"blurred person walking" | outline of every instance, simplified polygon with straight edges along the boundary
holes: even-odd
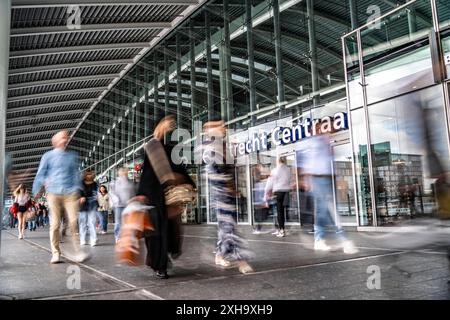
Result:
[[[171,116],[167,116],[160,121],[154,131],[154,138],[148,142],[145,148],[147,155],[144,160],[143,170],[137,194],[137,196],[145,196],[149,205],[154,207],[151,219],[155,229],[152,233],[145,237],[145,241],[147,249],[146,264],[154,270],[157,277],[163,279],[168,279],[167,271],[169,263],[169,253],[173,259],[181,254],[181,212],[174,212],[168,209],[174,209],[167,206],[165,200],[165,190],[171,186],[178,184],[189,184],[194,187],[196,187],[183,165],[177,165],[172,161],[171,156],[174,145],[169,142],[168,136],[176,127],[175,117]],[[168,160],[170,168],[165,168],[164,165]]]
[[[107,233],[107,229],[109,217],[110,205],[109,197],[107,188],[103,185],[101,185],[99,189],[98,195],[97,197],[98,205],[98,209],[100,224],[101,234],[105,234]]]
[[[277,212],[278,230],[274,234],[278,237],[285,237],[285,208],[289,198],[289,193],[291,186],[291,172],[290,168],[286,164],[286,157],[279,157],[277,163],[277,167],[273,169],[269,178],[269,181],[267,182],[265,194],[267,195],[266,198],[270,198],[272,194],[275,196],[277,208]]]
[[[122,221],[122,215],[123,211],[127,205],[128,201],[135,196],[136,192],[136,187],[134,183],[128,179],[128,169],[125,167],[120,168],[118,173],[118,177],[110,183],[109,188],[109,193],[110,201],[114,214],[114,219],[115,223],[114,230],[115,242],[117,243],[119,240]]]
[[[79,205],[79,193],[82,189],[81,178],[78,168],[78,157],[76,153],[71,151],[67,151],[66,146],[70,134],[66,131],[60,131],[52,137],[52,144],[54,149],[45,153],[42,158],[33,185],[33,193],[38,198],[43,186],[48,193],[47,197],[50,211],[50,236],[52,255],[51,263],[57,263],[61,262],[60,236],[61,220],[65,210],[67,213],[69,226],[71,233],[71,239],[76,261],[80,262],[84,261],[87,257],[80,249],[78,240],[76,236]]]
[[[97,245],[97,235],[95,226],[96,222],[97,207],[98,185],[94,180],[95,174],[92,170],[86,170],[83,175],[83,188],[81,191],[80,206],[79,223],[80,245],[87,245],[86,237],[88,232],[89,234],[90,245],[93,246]]]
[[[254,272],[248,262],[251,253],[246,249],[245,240],[237,233],[237,218],[238,214],[236,204],[236,197],[237,191],[234,177],[235,171],[234,163],[227,163],[227,151],[226,141],[227,131],[223,121],[212,121],[204,124],[205,140],[201,148],[202,156],[206,164],[206,170],[208,174],[211,193],[210,200],[217,214],[218,228],[218,239],[216,249],[215,264],[221,266],[228,267],[235,263],[241,273],[245,273]]]
[[[253,234],[261,234],[261,223],[267,218],[269,211],[269,206],[267,201],[265,198],[265,190],[268,179],[267,180],[267,176],[268,175],[264,176],[262,170],[262,164],[257,164],[253,171],[254,186],[253,197],[254,208],[255,214],[254,212],[255,217]]]
[[[26,216],[25,214],[28,209],[30,198],[30,196],[27,190],[23,184],[20,184],[13,193],[14,197],[14,202],[18,207],[17,217],[18,221],[18,239],[23,239],[24,237],[24,233],[26,225]]]
[[[309,179],[315,204],[314,237],[314,250],[325,251],[331,250],[331,247],[326,244],[325,239],[325,229],[330,226],[335,230],[342,244],[344,253],[349,254],[353,254],[359,251],[354,246],[352,242],[347,239],[343,230],[339,227],[337,222],[333,218],[334,204],[333,206],[332,170],[331,166],[333,159],[333,155],[331,150],[330,139],[328,133],[321,133],[320,125],[317,125],[316,130],[317,135],[309,139],[310,149],[305,154],[305,159],[303,159],[303,172]]]

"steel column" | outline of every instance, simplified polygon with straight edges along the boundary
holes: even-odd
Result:
[[[252,4],[252,0],[245,0],[246,12],[247,39],[248,66],[249,80],[249,94],[250,112],[253,113],[256,109],[256,90],[255,67],[254,57],[253,29]],[[256,120],[256,115],[252,115],[250,121],[250,125],[253,126]]]
[[[209,12],[205,9],[205,26],[206,38],[205,42],[206,50],[206,54],[207,76],[207,95],[208,117],[208,121],[215,119],[216,115],[214,105],[214,100],[213,77],[212,70],[213,68],[212,63],[211,40],[211,35],[210,16]]]
[[[281,103],[285,101],[284,79],[283,72],[283,65],[281,37],[281,28],[280,15],[279,0],[273,0],[273,12],[274,28],[274,32],[275,40],[274,38],[275,50],[276,65],[277,75],[277,102]],[[280,116],[284,116],[284,107],[280,107]]]
[[[181,37],[180,33],[176,33],[176,60],[177,78],[176,82],[177,88],[177,124],[178,128],[182,128],[183,127],[182,122],[182,95],[181,74],[181,52],[180,37]]]
[[[219,57],[220,79],[220,92],[221,104],[220,111],[222,119],[227,122],[233,119],[234,112],[233,109],[233,90],[231,74],[231,64],[230,41],[230,25],[229,2],[228,0],[223,0],[223,21],[224,25],[223,29],[222,38],[219,47]]]
[[[197,108],[196,89],[196,79],[195,64],[196,66],[195,59],[195,45],[194,26],[194,22],[192,18],[189,25],[190,55],[190,72],[191,94],[191,129],[193,132],[194,126],[194,120],[198,112]]]
[[[154,98],[154,124],[155,122],[154,128],[158,123],[160,119],[160,115],[159,111],[160,111],[159,103],[158,84],[158,70],[159,72],[158,65],[158,57],[156,52],[155,51],[153,58],[153,84],[154,90],[153,94]]]
[[[314,106],[317,106],[319,103],[319,97],[316,93],[319,89],[319,79],[317,57],[316,34],[315,28],[314,13],[314,5],[313,0],[306,0],[307,8],[308,32],[310,54],[311,72],[312,90],[314,94],[313,99]]]
[[[164,93],[165,103],[164,112],[166,117],[170,112],[169,110],[170,108],[170,94],[169,65],[169,60],[167,43],[165,43],[164,46],[164,81],[165,95]]]
[[[6,184],[5,186],[6,173],[5,160],[6,156],[5,152],[6,124],[6,116],[8,93],[8,82],[9,60],[10,27],[11,11],[11,0],[5,0],[0,2],[0,39],[1,43],[0,50],[0,222],[2,221],[4,202],[4,195],[6,192]],[[0,225],[0,256],[1,254],[1,231],[2,227]]]

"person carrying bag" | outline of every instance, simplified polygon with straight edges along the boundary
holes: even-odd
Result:
[[[173,171],[167,158],[166,153],[160,141],[156,139],[151,139],[145,147],[146,154],[150,163],[154,169],[157,177],[161,185],[165,186],[164,190],[165,202],[167,209],[167,214],[169,219],[177,217],[183,213],[187,205],[195,201],[196,195],[194,188],[190,183],[186,183],[185,178],[180,174]]]

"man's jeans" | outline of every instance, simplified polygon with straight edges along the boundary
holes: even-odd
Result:
[[[315,205],[315,222],[314,226],[315,234],[315,241],[323,240],[325,234],[325,230],[327,227],[331,227],[335,230],[338,237],[340,241],[345,241],[346,239],[344,232],[339,228],[337,226],[331,214],[334,210],[333,199],[332,180],[332,176],[311,176],[312,192],[314,197]]]
[[[80,243],[85,245],[86,241],[86,236],[89,231],[90,243],[94,245],[97,241],[97,237],[95,225],[96,223],[96,213],[95,209],[90,211],[84,211],[80,212],[79,219],[79,225]]]
[[[116,242],[119,240],[120,236],[120,232],[122,221],[122,214],[125,208],[123,207],[117,207],[115,208],[114,209],[114,222],[115,220],[114,233]]]

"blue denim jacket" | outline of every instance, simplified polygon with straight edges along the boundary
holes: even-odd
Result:
[[[43,185],[45,187],[47,192],[58,195],[65,195],[80,191],[82,189],[81,180],[81,175],[78,166],[78,156],[75,152],[58,149],[54,149],[45,153],[42,158],[34,181],[32,190],[33,194],[37,194]]]

